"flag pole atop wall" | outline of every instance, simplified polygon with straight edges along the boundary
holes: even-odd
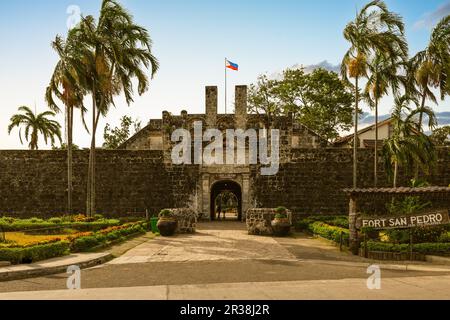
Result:
[[[227,114],[227,61],[228,61],[226,57],[225,60],[225,67],[224,65],[225,69],[225,114]]]

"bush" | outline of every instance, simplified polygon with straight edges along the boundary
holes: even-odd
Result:
[[[104,220],[104,216],[100,214],[95,214],[94,217],[95,220]]]
[[[433,227],[416,227],[411,230],[413,243],[425,243],[438,242],[442,234],[446,234],[446,226],[435,226]],[[389,238],[390,242],[401,244],[409,244],[410,240],[410,230],[393,230],[387,230],[386,234]]]
[[[162,218],[166,218],[171,217],[173,216],[173,212],[171,210],[165,209],[163,210],[159,213],[159,217]]]
[[[330,225],[320,222],[315,222],[309,225],[309,230],[314,234],[333,241],[337,243],[340,243],[341,234],[343,241],[344,245],[348,246],[349,242],[349,231],[350,230]]]
[[[65,241],[53,242],[55,243],[41,244],[37,245],[28,247],[22,247],[0,248],[0,261],[8,261],[14,264],[26,263],[30,263],[52,258],[65,255],[69,253],[69,243]]]
[[[438,242],[445,243],[450,243],[450,232],[446,232],[448,233],[443,233],[440,237],[438,241]]]
[[[87,236],[85,237],[78,238],[71,242],[70,248],[72,252],[83,252],[88,250],[100,244],[96,236]]]
[[[300,231],[309,229],[309,225],[315,222],[322,222],[329,225],[347,229],[349,228],[349,224],[348,217],[346,216],[322,216],[318,215],[320,216],[310,216],[301,220],[297,221],[295,225],[297,230],[301,230]]]
[[[110,227],[95,233],[89,233],[85,235],[81,234],[79,237],[75,236],[72,241],[71,246],[71,250],[74,252],[82,252],[87,251],[95,247],[102,245],[106,245],[114,241],[121,241],[126,240],[126,237],[132,235],[146,232],[147,223],[138,223],[134,224],[126,224],[128,225]]]
[[[284,207],[281,206],[275,209],[276,216],[275,214],[275,217],[277,219],[284,219],[288,217],[286,211],[287,213],[287,209]]]
[[[48,222],[56,224],[61,224],[62,222],[62,218],[54,217],[55,218],[50,218],[48,221]]]
[[[96,231],[113,226],[117,226],[120,225],[120,221],[116,219],[104,219],[96,221],[91,222],[81,221],[76,222],[67,220],[64,218],[52,218],[46,221],[39,219],[35,218],[31,219],[23,219],[1,218],[0,221],[0,227],[6,232],[10,232],[32,230],[41,230],[45,231],[45,229],[53,230],[57,227],[75,229],[79,231]]]

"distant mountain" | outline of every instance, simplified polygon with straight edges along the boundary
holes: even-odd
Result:
[[[435,114],[438,122],[438,126],[443,126],[450,125],[450,112],[436,112]],[[360,123],[362,127],[372,125],[375,123],[375,118],[373,114],[366,112],[364,112],[362,116],[360,118]],[[387,119],[391,116],[388,114],[384,114],[386,115],[380,115],[379,117],[379,121],[382,121]]]
[[[310,73],[317,69],[321,68],[326,70],[331,71],[338,73],[340,72],[340,65],[334,65],[330,63],[326,60],[325,60],[317,64],[311,65],[296,64],[286,69],[295,70],[303,68],[305,72],[306,73]],[[283,71],[280,71],[268,76],[270,77],[269,78],[276,80],[281,80],[283,77]]]

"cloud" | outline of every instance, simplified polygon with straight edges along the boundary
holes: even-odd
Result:
[[[450,1],[440,6],[437,9],[431,12],[428,12],[423,15],[420,20],[419,20],[414,24],[414,28],[417,29],[431,29],[444,17],[450,14]]]

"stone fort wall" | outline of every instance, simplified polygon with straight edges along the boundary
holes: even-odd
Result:
[[[150,214],[158,213],[161,208],[194,207],[201,182],[201,168],[195,165],[175,166],[164,163],[163,151],[98,150],[97,155],[96,177],[97,187],[97,204],[98,212],[110,216],[124,216],[131,215],[135,212],[142,213],[148,208]],[[281,164],[279,175],[263,177],[259,175],[259,168],[252,166],[250,180],[250,199],[249,203],[251,207],[276,207],[282,205],[299,214],[348,214],[348,200],[342,189],[352,186],[352,149],[299,149],[291,151],[287,162]],[[0,151],[0,215],[29,217],[59,215],[66,210],[67,195],[66,151]],[[74,211],[82,214],[85,210],[88,158],[88,151],[75,151],[74,156]],[[433,173],[426,179],[436,185],[447,187],[450,183],[450,148],[441,148],[439,152],[439,161]],[[373,155],[371,150],[361,149],[359,153],[359,187],[371,187],[373,182]],[[380,186],[390,186],[384,172],[380,172]],[[400,185],[406,185],[410,176],[401,172]],[[450,206],[450,199],[443,199],[446,203]]]
[[[198,170],[197,166],[173,166],[163,164],[163,154],[159,151],[107,151],[98,150],[96,154],[96,200],[98,212],[110,216],[128,216],[135,212],[143,214],[147,208],[150,214],[158,213],[162,209],[168,207],[184,207],[189,200],[189,195],[195,192]],[[0,151],[0,214],[5,215],[26,217],[60,215],[66,210],[67,196],[66,151]],[[87,177],[89,151],[74,151],[73,204],[75,213],[85,213]]]
[[[353,184],[352,172],[353,162],[352,149],[328,148],[326,149],[312,149],[292,150],[288,163],[281,164],[278,176],[260,176],[258,167],[253,167],[251,183],[253,187],[253,197],[258,207],[271,207],[284,206],[292,210],[294,214],[344,214],[348,214],[349,198],[341,191],[346,188],[351,188]],[[435,186],[450,186],[450,148],[438,148],[438,161],[430,176],[422,177]],[[374,159],[373,150],[361,148],[358,152],[358,188],[373,187],[373,177]],[[385,203],[390,199],[382,199],[375,208],[367,209],[375,204],[368,198],[366,203],[362,203],[359,209],[363,212],[373,210],[382,215],[386,210]],[[413,174],[412,168],[408,173],[400,169],[398,186],[408,186]],[[389,182],[381,164],[378,174],[379,187],[392,187],[392,182]],[[445,206],[450,209],[450,197],[439,197],[436,199],[432,199],[436,206],[441,207]]]

